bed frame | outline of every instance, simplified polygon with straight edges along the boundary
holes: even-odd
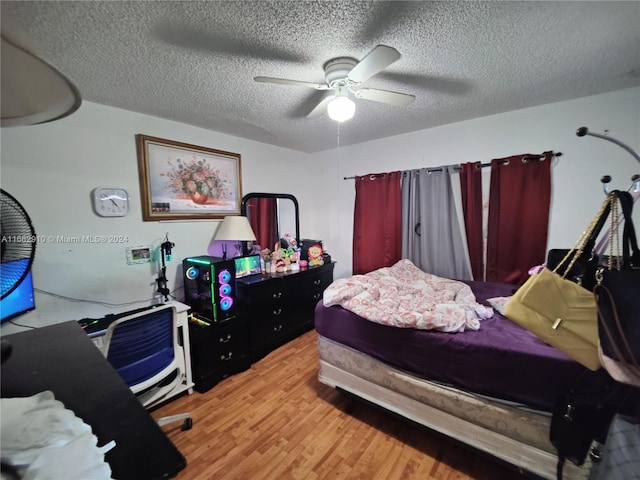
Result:
[[[363,353],[319,335],[318,343],[320,382],[334,388],[341,389],[365,400],[509,463],[525,472],[529,472],[546,479],[556,479],[557,455],[548,438],[550,415],[473,394],[422,379],[392,367]],[[589,455],[585,464],[579,467],[569,462],[564,465],[564,478],[568,480],[588,480],[594,465]],[[496,418],[493,425],[483,420],[487,416]]]

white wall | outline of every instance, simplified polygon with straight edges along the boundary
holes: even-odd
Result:
[[[578,127],[587,126],[592,132],[603,134],[606,129],[611,136],[640,152],[640,87],[510,112],[387,138],[317,154],[314,163],[330,165],[325,173],[332,177],[324,194],[322,203],[329,206],[328,216],[331,220],[324,243],[338,262],[335,271],[335,278],[351,275],[352,252],[353,208],[355,195],[354,182],[342,178],[362,174],[454,164],[475,161],[487,162],[494,158],[500,158],[523,153],[538,153],[549,150],[563,153],[552,170],[553,186],[549,238],[548,245],[552,248],[570,248],[595,214],[604,197],[600,179],[604,174],[613,176],[612,188],[625,189],[629,187],[631,175],[640,173],[640,164],[624,150],[610,142],[592,137],[578,137],[574,134]],[[636,208],[634,218],[640,218],[640,208]],[[370,247],[375,252],[375,238]]]
[[[259,191],[292,193],[297,197],[302,211],[314,204],[320,187],[311,182],[300,183],[295,180],[308,174],[311,157],[306,154],[105,106],[84,102],[79,111],[64,119],[39,126],[4,128],[1,132],[1,187],[17,198],[29,214],[39,237],[114,235],[124,237],[127,241],[102,244],[76,243],[49,241],[38,243],[33,270],[34,282],[37,288],[52,294],[86,300],[82,302],[73,302],[42,293],[36,293],[36,310],[20,317],[16,322],[32,326],[41,326],[62,321],[117,312],[153,303],[158,273],[156,264],[127,265],[125,247],[148,244],[158,247],[166,233],[175,244],[173,261],[166,266],[170,290],[182,286],[181,260],[187,256],[213,254],[212,238],[219,222],[203,220],[184,222],[142,222],[135,135],[141,133],[241,154],[243,193]],[[131,210],[125,218],[100,218],[92,212],[89,192],[98,185],[120,186],[127,189],[131,198]],[[5,335],[19,329],[14,325],[4,324],[1,331]],[[183,294],[180,289],[175,295],[180,300]],[[312,224],[307,217],[304,224]]]
[[[335,278],[351,275],[354,186],[353,180],[342,180],[345,176],[487,160],[518,154],[552,150],[564,153],[552,170],[554,182],[549,247],[571,247],[603,201],[601,175],[612,175],[614,188],[628,188],[632,174],[640,173],[640,164],[617,145],[591,137],[577,138],[574,130],[583,125],[600,134],[609,129],[610,134],[640,152],[640,87],[625,90],[511,112],[341,148],[310,155],[139,114],[85,102],[79,111],[66,119],[38,126],[1,129],[1,187],[18,198],[31,216],[39,236],[118,235],[128,238],[127,244],[80,244],[46,243],[38,245],[33,272],[37,289],[90,302],[73,302],[40,293],[36,294],[37,310],[19,318],[18,323],[35,326],[119,311],[150,303],[155,297],[156,264],[126,265],[125,247],[143,244],[159,245],[167,232],[175,245],[173,262],[168,265],[169,288],[181,287],[181,258],[209,253],[217,221],[167,222],[142,222],[134,134],[139,133],[241,153],[243,193],[262,191],[295,194],[300,204],[301,237],[321,239],[336,263]],[[88,194],[97,185],[118,185],[128,189],[133,205],[128,217],[103,219],[93,215]],[[5,323],[0,332],[5,335],[20,329]],[[107,307],[99,303],[119,304]],[[375,238],[370,247],[375,252]]]

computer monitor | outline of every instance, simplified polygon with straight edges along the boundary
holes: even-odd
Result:
[[[8,295],[0,301],[0,322],[4,322],[27,312],[35,309],[34,289],[31,269],[16,288]],[[29,259],[24,259],[4,263],[1,265],[5,266],[9,263],[18,262],[23,262],[27,263]],[[1,277],[2,266],[0,266],[0,275]]]
[[[250,255],[238,257],[234,258],[236,271],[236,278],[239,278],[251,275],[263,273],[262,272],[260,257],[259,253],[254,255]]]

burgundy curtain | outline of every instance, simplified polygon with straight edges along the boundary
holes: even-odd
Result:
[[[551,166],[552,152],[546,152],[542,160],[524,160],[528,155],[521,155],[492,160],[489,199],[486,280],[519,284],[524,283],[529,276],[528,269],[545,262],[551,192]]]
[[[275,244],[278,240],[277,235],[277,198],[252,198],[247,201],[247,209],[249,221],[256,237],[256,243],[263,249],[267,248],[273,250]]]
[[[481,162],[479,162],[461,164],[460,179],[463,213],[469,254],[472,273],[474,280],[483,281],[484,275],[483,221],[482,186]]]
[[[392,265],[401,259],[402,252],[401,195],[401,172],[397,171],[388,173],[355,177],[355,188],[356,192],[354,214],[353,253],[353,274],[364,274],[379,268]]]

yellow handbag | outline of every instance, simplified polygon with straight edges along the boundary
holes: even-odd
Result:
[[[601,367],[598,350],[597,308],[593,294],[579,285],[545,268],[539,273],[532,275],[517,291],[505,306],[505,316],[535,334],[545,342],[563,351],[569,356],[591,370],[596,370]]]
[[[567,255],[573,258],[564,260],[558,265],[567,265],[562,275],[557,272],[558,267],[552,271],[546,268],[539,273],[533,275],[521,286],[507,303],[504,312],[505,316],[535,334],[545,342],[561,350],[575,360],[591,370],[598,370],[601,366],[598,350],[599,342],[597,308],[594,294],[581,286],[564,278],[581,254],[600,217],[609,213],[610,199],[607,198],[590,224]]]

